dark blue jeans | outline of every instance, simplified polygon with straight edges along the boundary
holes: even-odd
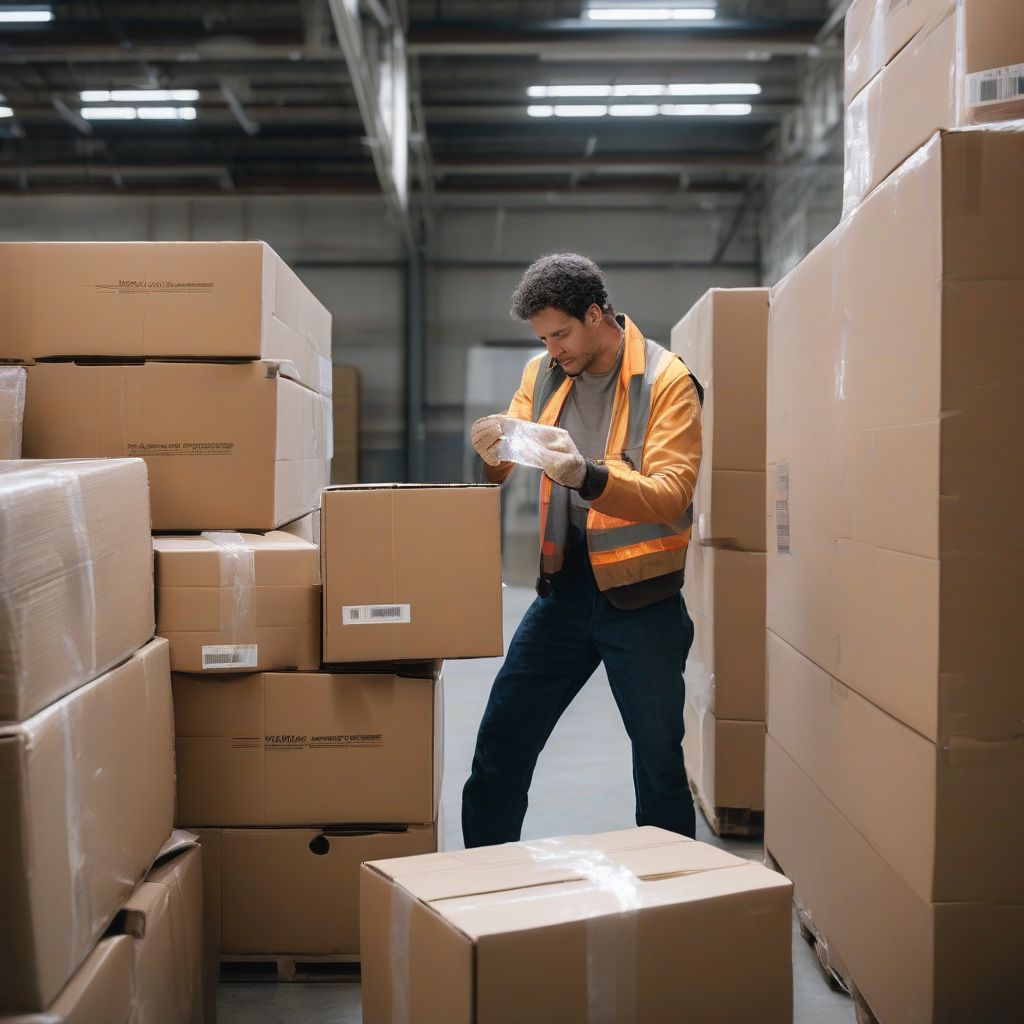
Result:
[[[694,631],[681,594],[637,610],[617,610],[598,590],[579,531],[572,531],[577,539],[548,597],[536,599],[525,614],[494,683],[479,730],[471,774],[463,790],[462,819],[466,848],[518,841],[528,804],[528,792],[537,760],[558,720],[601,662],[605,665],[610,687],[632,745],[637,825],[655,825],[693,838],[695,831],[695,812],[686,777],[682,747],[684,686],[683,673]],[[565,822],[565,833],[574,832],[573,822]]]

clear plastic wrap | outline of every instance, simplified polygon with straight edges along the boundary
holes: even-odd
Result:
[[[206,531],[201,536],[218,547],[221,591],[220,626],[222,630],[230,629],[231,646],[237,646],[248,641],[252,632],[252,613],[255,570],[254,550],[240,533],[232,531]]]
[[[551,450],[568,451],[571,444],[568,433],[561,428],[543,425],[506,416],[497,416],[496,419],[503,434],[498,449],[498,454],[501,460],[541,469],[545,466],[545,454]]]
[[[20,459],[21,455],[23,423],[25,406],[27,372],[25,367],[16,365],[0,365],[0,460]]]

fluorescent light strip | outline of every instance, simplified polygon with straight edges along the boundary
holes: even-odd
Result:
[[[632,22],[697,21],[710,21],[716,18],[716,10],[711,8],[677,8],[662,7],[658,8],[587,8],[586,17],[591,20],[598,21]]]
[[[115,120],[119,121],[138,120],[196,120],[196,109],[192,107],[147,107],[103,106],[101,107],[83,107],[80,112],[82,117],[87,120]]]
[[[13,117],[13,109],[8,106],[0,106],[0,119]]]
[[[154,89],[130,89],[126,90],[87,90],[79,93],[82,103],[103,103],[112,101],[118,103],[155,102],[167,102],[171,101],[186,102],[196,102],[199,98],[199,91],[192,89],[164,90]]]
[[[735,103],[716,104],[613,104],[609,106],[599,105],[531,105],[526,108],[528,116],[536,118],[559,117],[601,117],[607,115],[619,117],[686,116],[746,116],[752,112],[751,104]]]
[[[0,9],[0,23],[19,23],[23,24],[36,23],[46,23],[53,20],[53,13],[52,8],[44,8],[18,9]]]
[[[527,87],[527,95],[532,98],[589,97],[606,97],[719,96],[755,96],[761,93],[761,85],[754,83],[671,83],[667,84],[565,85],[535,85]]]

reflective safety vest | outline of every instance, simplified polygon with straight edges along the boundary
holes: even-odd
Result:
[[[587,537],[589,557],[599,589],[603,591],[683,570],[692,523],[692,502],[675,522],[638,522],[606,515],[591,506],[587,518]],[[657,383],[670,372],[691,377],[699,402],[703,402],[703,389],[678,357],[651,340],[646,340],[629,318],[625,319],[626,336],[619,382],[615,396],[604,464],[620,463],[632,470],[643,473],[653,394]],[[568,532],[569,492],[542,474],[540,487],[541,573],[538,590],[546,590],[546,579],[561,569]],[[545,425],[556,425],[574,382],[553,360],[539,359],[533,388],[532,421]]]

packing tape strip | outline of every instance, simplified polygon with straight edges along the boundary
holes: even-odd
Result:
[[[392,979],[390,1024],[411,1024],[410,965],[410,924],[414,897],[399,884],[394,884],[391,894],[391,921],[389,934],[391,974]]]
[[[221,588],[220,611],[220,628],[224,630],[226,622],[230,624],[232,645],[250,641],[252,633],[252,610],[255,568],[254,559],[254,550],[240,533],[233,531],[204,531],[201,536],[216,546],[219,552],[219,575]]]
[[[21,457],[23,424],[25,405],[27,373],[23,366],[0,366],[0,422],[6,422],[11,424],[8,450],[0,450],[0,459],[17,459]]]

